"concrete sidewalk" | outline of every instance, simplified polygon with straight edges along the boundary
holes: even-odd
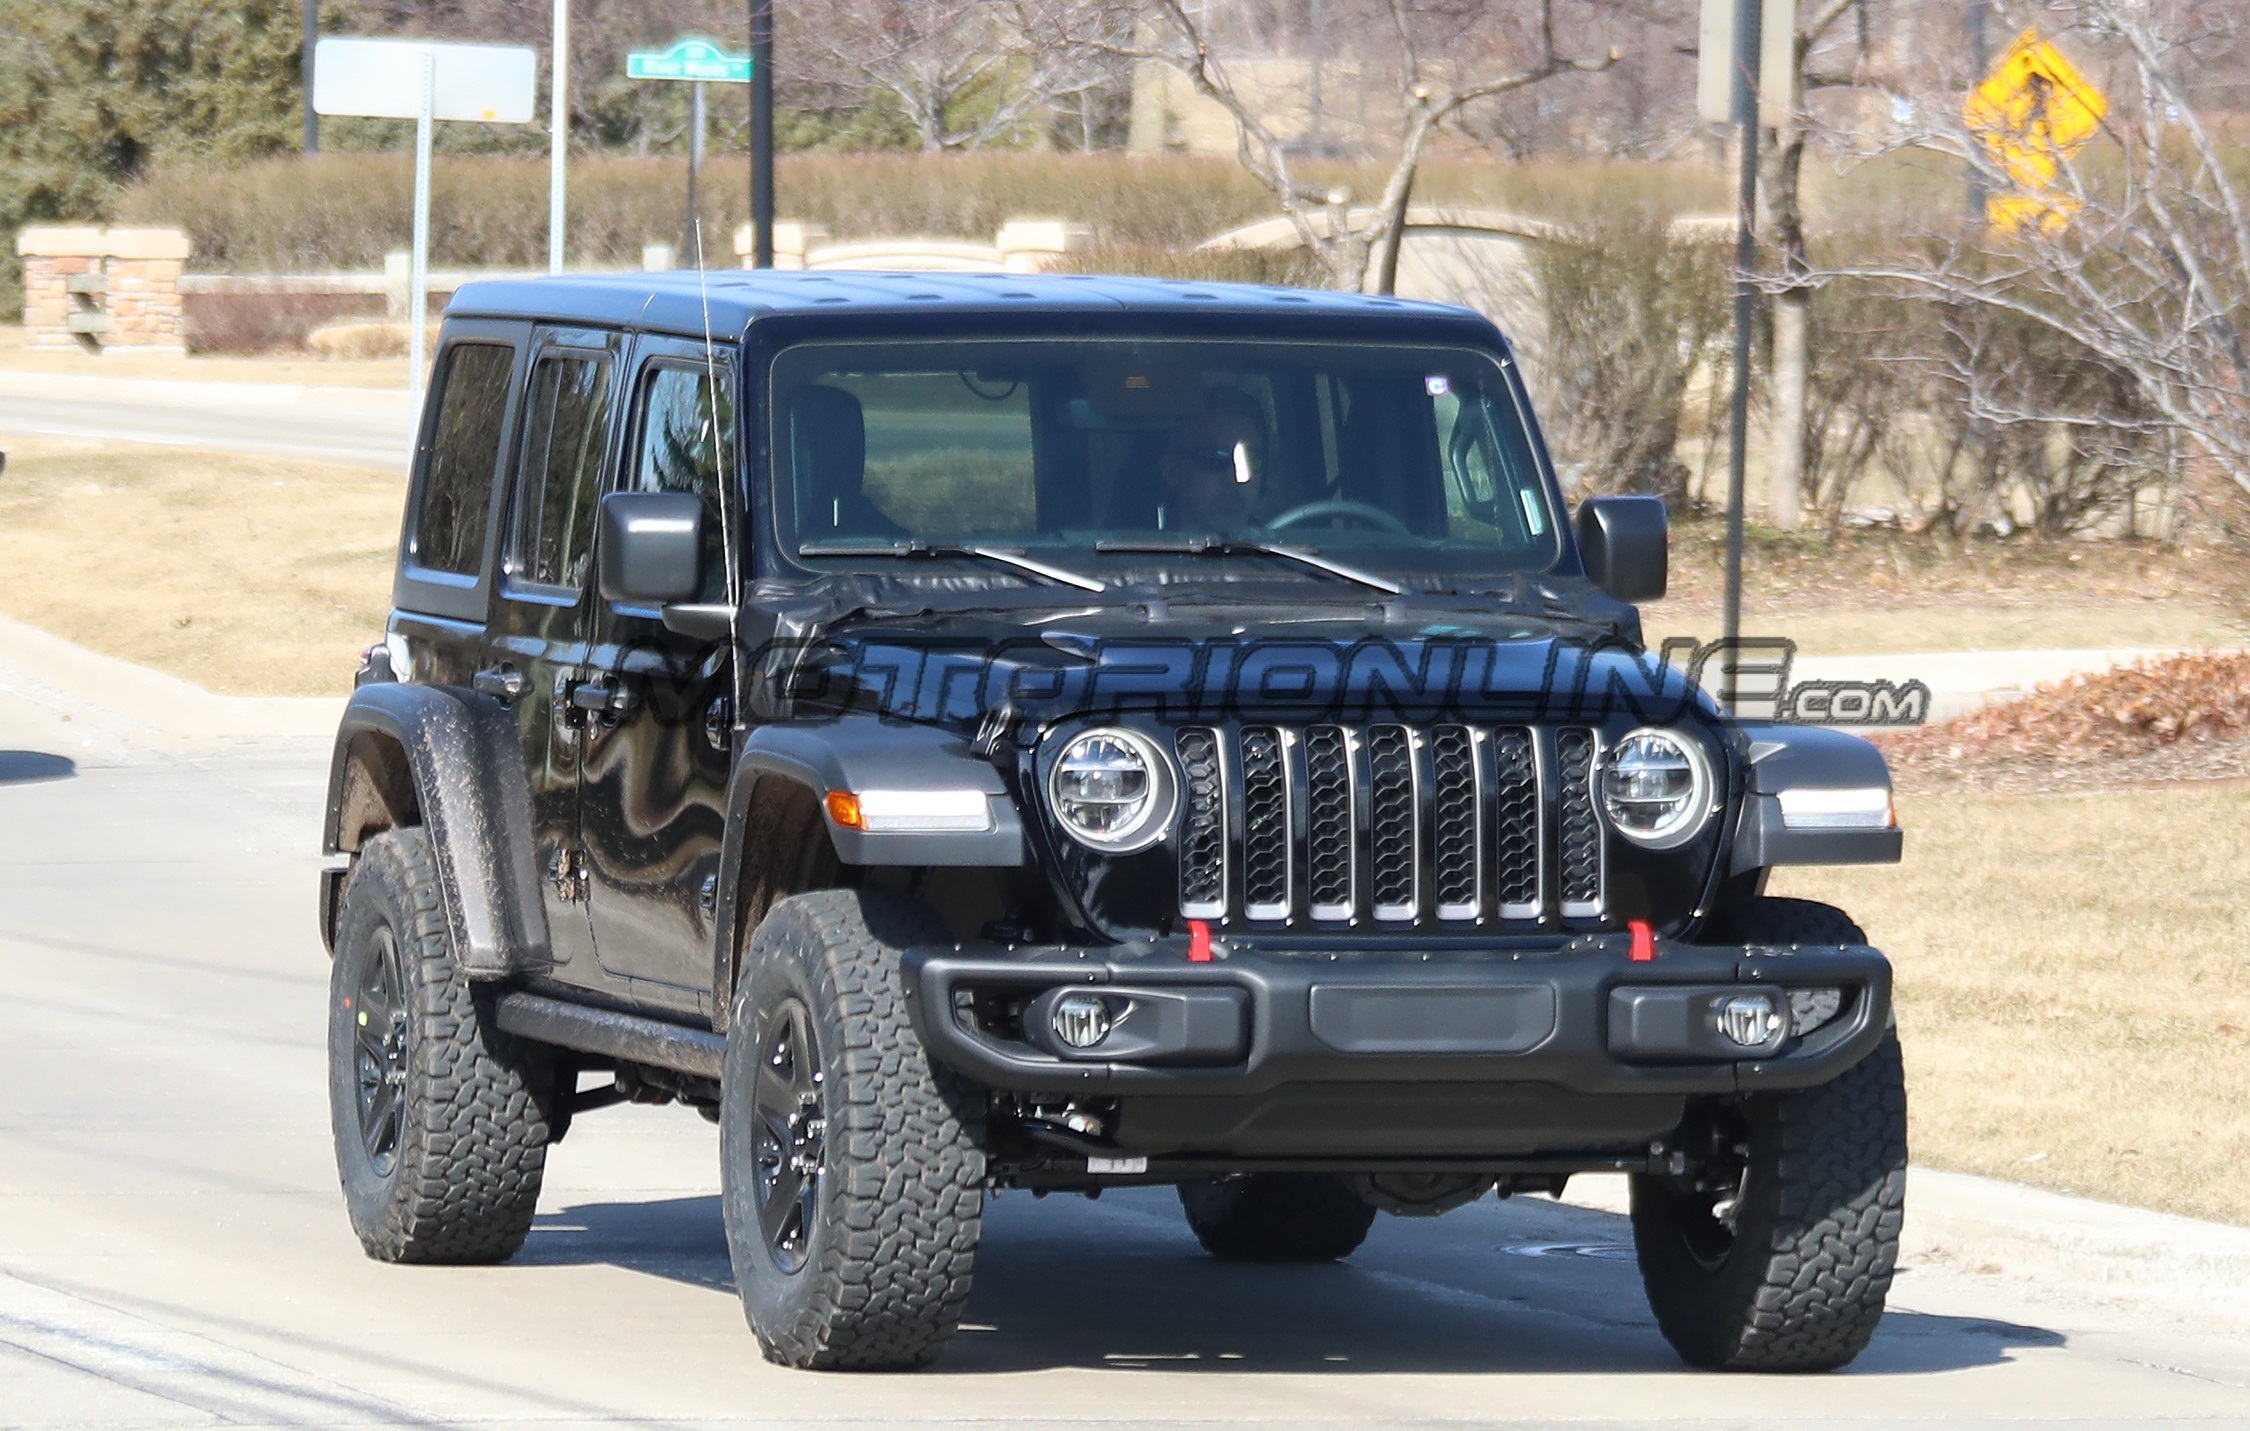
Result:
[[[407,465],[412,399],[403,389],[310,386],[302,384],[115,377],[0,370],[0,434],[83,438],[300,458],[403,471]]]
[[[217,695],[175,676],[92,651],[11,618],[0,616],[0,748],[48,753],[82,763],[129,763],[140,757],[244,751],[303,742],[324,745],[332,739],[344,705],[342,697],[250,697]]]

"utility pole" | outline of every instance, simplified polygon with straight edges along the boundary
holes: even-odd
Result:
[[[1738,130],[1739,156],[1733,350],[1733,399],[1730,427],[1731,444],[1727,504],[1727,535],[1723,617],[1723,651],[1721,698],[1731,715],[1737,708],[1746,459],[1750,392],[1752,331],[1755,317],[1756,209],[1758,174],[1760,45],[1763,15],[1762,0],[1735,0],[1735,41],[1734,117]]]
[[[1987,0],[1969,0],[1964,23],[1966,45],[1970,58],[1969,84],[1972,89],[1983,81],[1990,69],[1988,46]],[[1967,200],[1971,222],[1981,225],[1986,221],[1989,194],[1973,145],[1968,177]]]
[[[318,153],[319,117],[313,105],[315,58],[318,35],[318,18],[319,0],[302,0],[301,73],[304,100],[303,109],[303,152],[308,155]]]
[[[548,271],[557,275],[563,271],[566,251],[566,189],[568,148],[570,27],[569,0],[553,0],[550,117],[551,136]]]
[[[749,0],[749,36],[752,60],[751,95],[751,150],[750,206],[752,230],[752,267],[770,270],[774,263],[774,203],[773,16],[771,0]]]

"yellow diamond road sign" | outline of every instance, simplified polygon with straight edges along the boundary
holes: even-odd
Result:
[[[2009,46],[1990,73],[1966,98],[1962,114],[1971,133],[2024,194],[1993,196],[1989,217],[1996,226],[2015,230],[2029,222],[2052,224],[2064,220],[2072,203],[2064,196],[2046,195],[2061,163],[2098,133],[2109,106],[2105,95],[2034,29],[2027,29]]]

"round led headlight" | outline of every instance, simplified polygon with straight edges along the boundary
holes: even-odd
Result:
[[[1666,730],[1643,726],[1620,739],[1604,759],[1599,784],[1603,812],[1609,824],[1626,838],[1651,849],[1671,849],[1690,840],[1700,830],[1711,809],[1713,782],[1708,762],[1698,742]]]
[[[1155,843],[1169,825],[1176,803],[1177,787],[1169,760],[1154,742],[1137,732],[1121,728],[1101,728],[1080,733],[1065,744],[1052,765],[1047,782],[1050,807],[1060,826],[1078,842],[1106,853],[1129,853]]]

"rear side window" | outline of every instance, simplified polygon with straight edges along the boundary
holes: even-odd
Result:
[[[585,584],[594,513],[608,438],[608,360],[591,356],[556,354],[543,357],[533,369],[524,406],[524,435],[508,561],[508,571],[521,582],[576,590]]]
[[[460,344],[449,349],[438,381],[439,407],[415,529],[414,560],[423,567],[445,572],[472,575],[479,570],[514,358],[513,349],[489,344]]]
[[[664,366],[647,370],[642,380],[639,436],[629,483],[632,491],[697,493],[703,500],[701,602],[725,601],[727,590],[720,475],[734,469],[735,403],[730,369],[714,366],[693,368]]]

